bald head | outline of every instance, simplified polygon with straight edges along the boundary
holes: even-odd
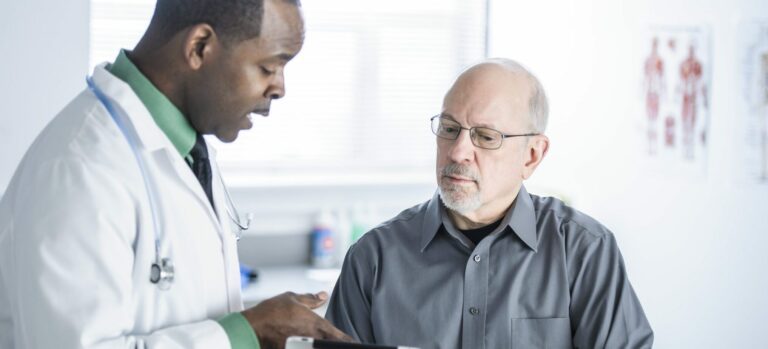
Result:
[[[511,105],[514,115],[509,116],[515,118],[522,118],[532,132],[543,133],[546,128],[548,116],[548,102],[542,86],[538,79],[524,67],[513,60],[502,58],[493,58],[480,63],[469,68],[459,76],[445,97],[444,104],[450,99],[458,98],[467,103],[475,104],[471,107],[476,110],[493,109],[502,109],[499,104],[507,104],[504,109]]]
[[[548,151],[549,138],[542,134],[546,126],[547,112],[547,101],[540,84],[534,76],[518,63],[505,59],[491,59],[471,67],[460,75],[444,98],[441,114],[433,119],[433,131],[437,136],[436,173],[441,199],[455,223],[461,229],[484,226],[500,219],[514,201],[524,181],[531,176]]]

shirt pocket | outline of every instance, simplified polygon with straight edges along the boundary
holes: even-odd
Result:
[[[511,320],[511,348],[516,349],[541,348],[553,349],[572,348],[571,341],[572,337],[569,318],[516,318]]]

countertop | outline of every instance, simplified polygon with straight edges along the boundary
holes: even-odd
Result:
[[[340,273],[340,269],[319,269],[306,266],[290,266],[288,267],[269,267],[257,268],[258,275],[258,279],[254,282],[245,287],[242,291],[243,301],[246,308],[253,306],[264,300],[285,292],[290,291],[298,294],[325,291],[330,295]],[[325,305],[315,310],[319,315],[324,316],[327,306]]]

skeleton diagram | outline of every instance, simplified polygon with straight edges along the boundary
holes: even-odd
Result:
[[[696,137],[695,133],[697,122],[697,97],[701,94],[703,105],[707,106],[706,86],[704,85],[702,66],[700,60],[696,57],[694,47],[690,45],[688,57],[680,64],[680,78],[682,98],[681,123],[682,129],[682,144],[686,158],[692,159],[694,155],[693,151],[695,147]],[[702,131],[700,140],[703,144],[706,140],[706,134]]]
[[[660,101],[660,97],[663,96],[665,88],[664,83],[664,63],[658,52],[658,38],[654,37],[652,43],[652,47],[651,52],[645,61],[644,70],[645,79],[644,82],[646,97],[647,135],[649,145],[648,152],[652,155],[656,153],[656,149],[658,136],[658,130],[657,121],[659,113]]]

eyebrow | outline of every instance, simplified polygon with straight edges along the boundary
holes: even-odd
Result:
[[[291,54],[285,53],[281,53],[275,55],[264,58],[261,62],[268,64],[272,64],[276,63],[281,64],[285,64],[291,60],[296,56]]]
[[[452,120],[452,121],[456,121],[454,117],[450,114],[442,112],[441,114],[440,112],[440,117],[445,117]]]
[[[469,127],[469,128],[474,127],[482,127],[491,129],[495,130],[499,130],[493,125],[486,124],[484,123],[479,123],[481,124],[474,125]],[[450,114],[446,113],[442,112],[444,113],[440,113],[440,117],[445,117],[450,120],[460,124],[455,118],[455,117]]]
[[[277,58],[283,61],[287,62],[291,60],[296,56],[291,54],[286,53],[282,53],[278,55],[277,54]]]

